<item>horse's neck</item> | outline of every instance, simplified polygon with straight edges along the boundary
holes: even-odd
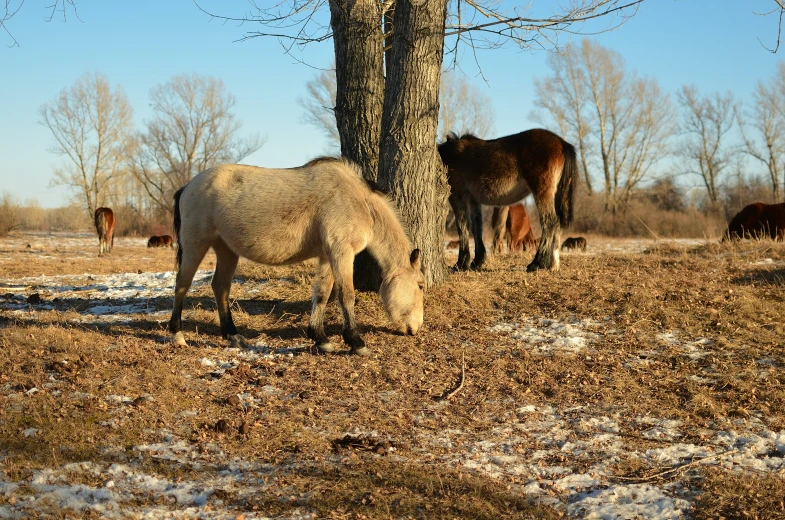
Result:
[[[372,214],[373,222],[372,228],[373,236],[368,244],[368,251],[377,261],[382,269],[384,275],[395,268],[407,266],[411,250],[411,245],[395,213],[386,202],[374,193],[369,197],[368,204]]]

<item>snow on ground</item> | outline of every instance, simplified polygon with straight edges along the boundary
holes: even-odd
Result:
[[[160,310],[150,301],[155,298],[172,298],[176,273],[168,271],[148,273],[130,273],[103,275],[88,274],[27,277],[10,279],[0,277],[0,308],[13,310],[20,314],[29,314],[44,310],[61,310],[77,309],[82,317],[77,321],[92,322],[117,322],[130,320],[129,315],[143,314],[159,317],[165,316],[166,311]],[[192,287],[199,287],[209,284],[213,271],[197,271]],[[31,304],[28,300],[29,296],[35,293],[41,297],[41,302]]]
[[[547,356],[557,352],[575,354],[588,349],[591,342],[596,340],[601,336],[586,329],[597,329],[599,323],[589,319],[580,319],[573,317],[566,323],[551,319],[539,317],[534,317],[522,315],[517,322],[501,322],[488,328],[489,332],[496,333],[510,338],[516,341],[518,345],[537,354]]]
[[[626,458],[638,459],[653,467],[668,468],[711,456],[698,464],[713,464],[742,471],[785,474],[785,431],[771,432],[759,417],[752,416],[734,423],[735,428],[701,431],[701,443],[688,442],[680,420],[652,415],[632,418],[641,438],[658,443],[646,450],[631,449],[623,427],[624,410],[583,407],[563,408],[510,402],[505,416],[496,418],[496,427],[479,435],[472,431],[436,430],[420,424],[426,413],[439,414],[443,402],[413,416],[413,436],[418,442],[424,460],[432,460],[428,447],[440,447],[442,463],[499,478],[515,478],[520,492],[566,511],[571,517],[603,519],[667,519],[687,517],[691,499],[686,490],[673,483],[624,481],[613,476],[613,467]],[[275,477],[293,469],[228,458],[215,443],[199,448],[163,429],[158,442],[125,448],[107,448],[116,464],[85,462],[36,471],[24,489],[7,479],[0,468],[0,495],[4,495],[0,518],[20,517],[28,512],[54,510],[91,511],[107,518],[235,518],[237,514],[223,507],[223,496],[242,497],[274,492],[286,498],[286,490],[275,484]],[[116,321],[134,314],[168,314],[148,305],[150,299],[171,297],[174,280],[173,272],[106,275],[71,275],[0,279],[0,308],[30,314],[39,309],[77,308],[82,320]],[[563,320],[523,315],[488,326],[487,332],[498,335],[501,344],[491,348],[519,348],[544,356],[593,356],[593,344],[618,332],[609,319],[601,322],[575,317]],[[304,343],[274,350],[258,340],[243,348],[223,348],[219,357],[199,359],[200,363],[219,374],[242,363],[253,363],[274,356],[295,356],[306,350]],[[709,353],[711,339],[686,337],[678,330],[660,332],[648,349],[630,357],[628,363],[646,363],[664,349],[678,349],[689,361],[698,361]],[[47,236],[22,238],[19,244],[2,243],[0,258],[31,244],[31,250],[80,249],[94,245],[94,236],[58,237],[54,241]],[[146,473],[136,463],[141,454],[199,469],[183,479],[171,480]],[[588,251],[637,252],[653,245],[654,241],[637,240],[591,243]],[[304,497],[291,496],[292,510],[283,518],[301,519],[314,517],[297,503]],[[110,406],[129,407],[130,396],[106,396]],[[11,403],[24,399],[25,393],[0,387]],[[238,395],[244,407],[262,406],[251,394]],[[194,286],[208,285],[212,272],[199,271]],[[780,367],[775,360],[756,360],[762,371]],[[40,433],[32,427],[19,432],[22,437],[33,438]],[[42,302],[30,304],[25,298],[38,292]],[[251,292],[256,281],[235,281]],[[706,241],[694,240],[675,242],[689,247]],[[281,392],[270,384],[262,389],[264,393]],[[712,373],[705,373],[698,382],[711,382]],[[245,512],[244,518],[265,518],[257,513]],[[71,395],[73,399],[91,399],[91,395]],[[47,388],[54,397],[61,390]]]

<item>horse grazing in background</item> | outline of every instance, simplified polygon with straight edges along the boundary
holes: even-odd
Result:
[[[501,253],[503,240],[506,238],[507,246],[509,253],[517,253],[526,251],[528,247],[536,247],[536,242],[534,238],[530,220],[523,203],[519,203],[511,206],[499,208],[494,208],[492,219],[492,226],[494,230],[494,236],[493,249],[494,253]]]
[[[148,248],[155,247],[174,247],[173,240],[170,235],[163,235],[161,236],[152,236],[148,241],[147,246]]]
[[[116,221],[112,209],[105,207],[98,207],[94,213],[94,222],[99,238],[99,256],[106,252],[111,252],[113,245],[114,232]]]
[[[580,249],[585,252],[587,244],[585,237],[568,237],[561,246],[561,249]]]
[[[528,271],[544,268],[559,269],[558,243],[560,239],[560,226],[568,226],[573,216],[574,194],[578,171],[575,148],[552,132],[542,129],[533,129],[516,134],[491,140],[483,140],[471,135],[457,136],[451,133],[445,142],[437,147],[446,169],[451,192],[449,200],[455,214],[460,243],[458,260],[454,270],[479,269],[487,257],[482,238],[482,218],[481,205],[506,206],[521,200],[532,193],[539,213],[542,230],[541,240],[534,258],[527,267]],[[471,226],[475,241],[475,258],[471,263],[467,226]]]
[[[757,202],[744,207],[731,221],[723,235],[722,240],[748,238],[762,238],[767,236],[774,240],[782,241],[785,237],[785,203],[773,204],[768,204]]]
[[[174,195],[174,222],[178,245],[174,307],[170,323],[174,345],[186,345],[181,329],[181,316],[184,299],[200,262],[211,246],[216,256],[216,267],[212,282],[223,337],[241,342],[229,308],[230,284],[240,256],[268,265],[292,264],[316,257],[320,262],[313,286],[312,310],[307,333],[321,352],[334,352],[323,326],[325,308],[334,284],[343,315],[343,338],[355,355],[369,352],[357,330],[354,311],[353,263],[355,255],[366,248],[381,266],[383,280],[379,292],[394,329],[401,333],[416,334],[422,325],[424,277],[421,271],[420,250],[412,248],[393,205],[385,196],[372,190],[362,178],[358,168],[346,160],[320,157],[297,169],[269,169],[243,165],[219,165],[200,173]]]

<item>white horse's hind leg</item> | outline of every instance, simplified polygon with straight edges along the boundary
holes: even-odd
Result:
[[[334,352],[334,347],[330,342],[324,331],[324,319],[325,309],[334,284],[334,279],[330,264],[327,259],[320,259],[317,274],[313,283],[312,311],[309,322],[308,331],[308,337],[315,341],[315,345],[318,350],[322,352]]]
[[[172,340],[172,344],[180,346],[188,346],[181,331],[181,317],[184,299],[190,287],[195,274],[210,245],[209,243],[187,243],[186,247],[183,247],[180,263],[176,278],[173,312],[170,320],[169,327],[173,335]]]
[[[341,249],[331,251],[330,263],[332,270],[338,297],[341,307],[344,321],[343,332],[343,339],[350,347],[353,354],[365,355],[370,353],[357,330],[354,309],[355,297],[353,283],[353,273],[354,251]]]
[[[229,303],[229,297],[231,286],[231,282],[237,266],[239,258],[226,244],[223,240],[219,238],[212,244],[217,258],[215,271],[213,276],[211,285],[214,293],[218,311],[222,335],[223,337],[228,339],[237,334],[237,330],[232,318]]]

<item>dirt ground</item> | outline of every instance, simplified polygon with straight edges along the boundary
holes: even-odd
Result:
[[[240,348],[221,339],[209,282],[214,260],[207,256],[186,302],[183,322],[188,348],[173,348],[165,327],[171,307],[173,250],[147,248],[143,239],[117,239],[113,253],[97,259],[97,239],[90,235],[16,234],[0,242],[0,517],[91,518],[613,518],[785,518],[785,245],[766,241],[725,244],[703,239],[674,241],[624,240],[588,236],[587,252],[563,252],[560,272],[525,272],[530,255],[494,257],[483,271],[453,274],[446,283],[427,291],[424,329],[415,338],[391,332],[377,294],[357,294],[357,319],[373,356],[316,355],[306,337],[313,264],[274,268],[241,261],[231,293],[235,322],[250,345]],[[328,306],[327,333],[340,345],[340,311],[334,302]],[[446,263],[455,263],[455,251],[446,251]]]

